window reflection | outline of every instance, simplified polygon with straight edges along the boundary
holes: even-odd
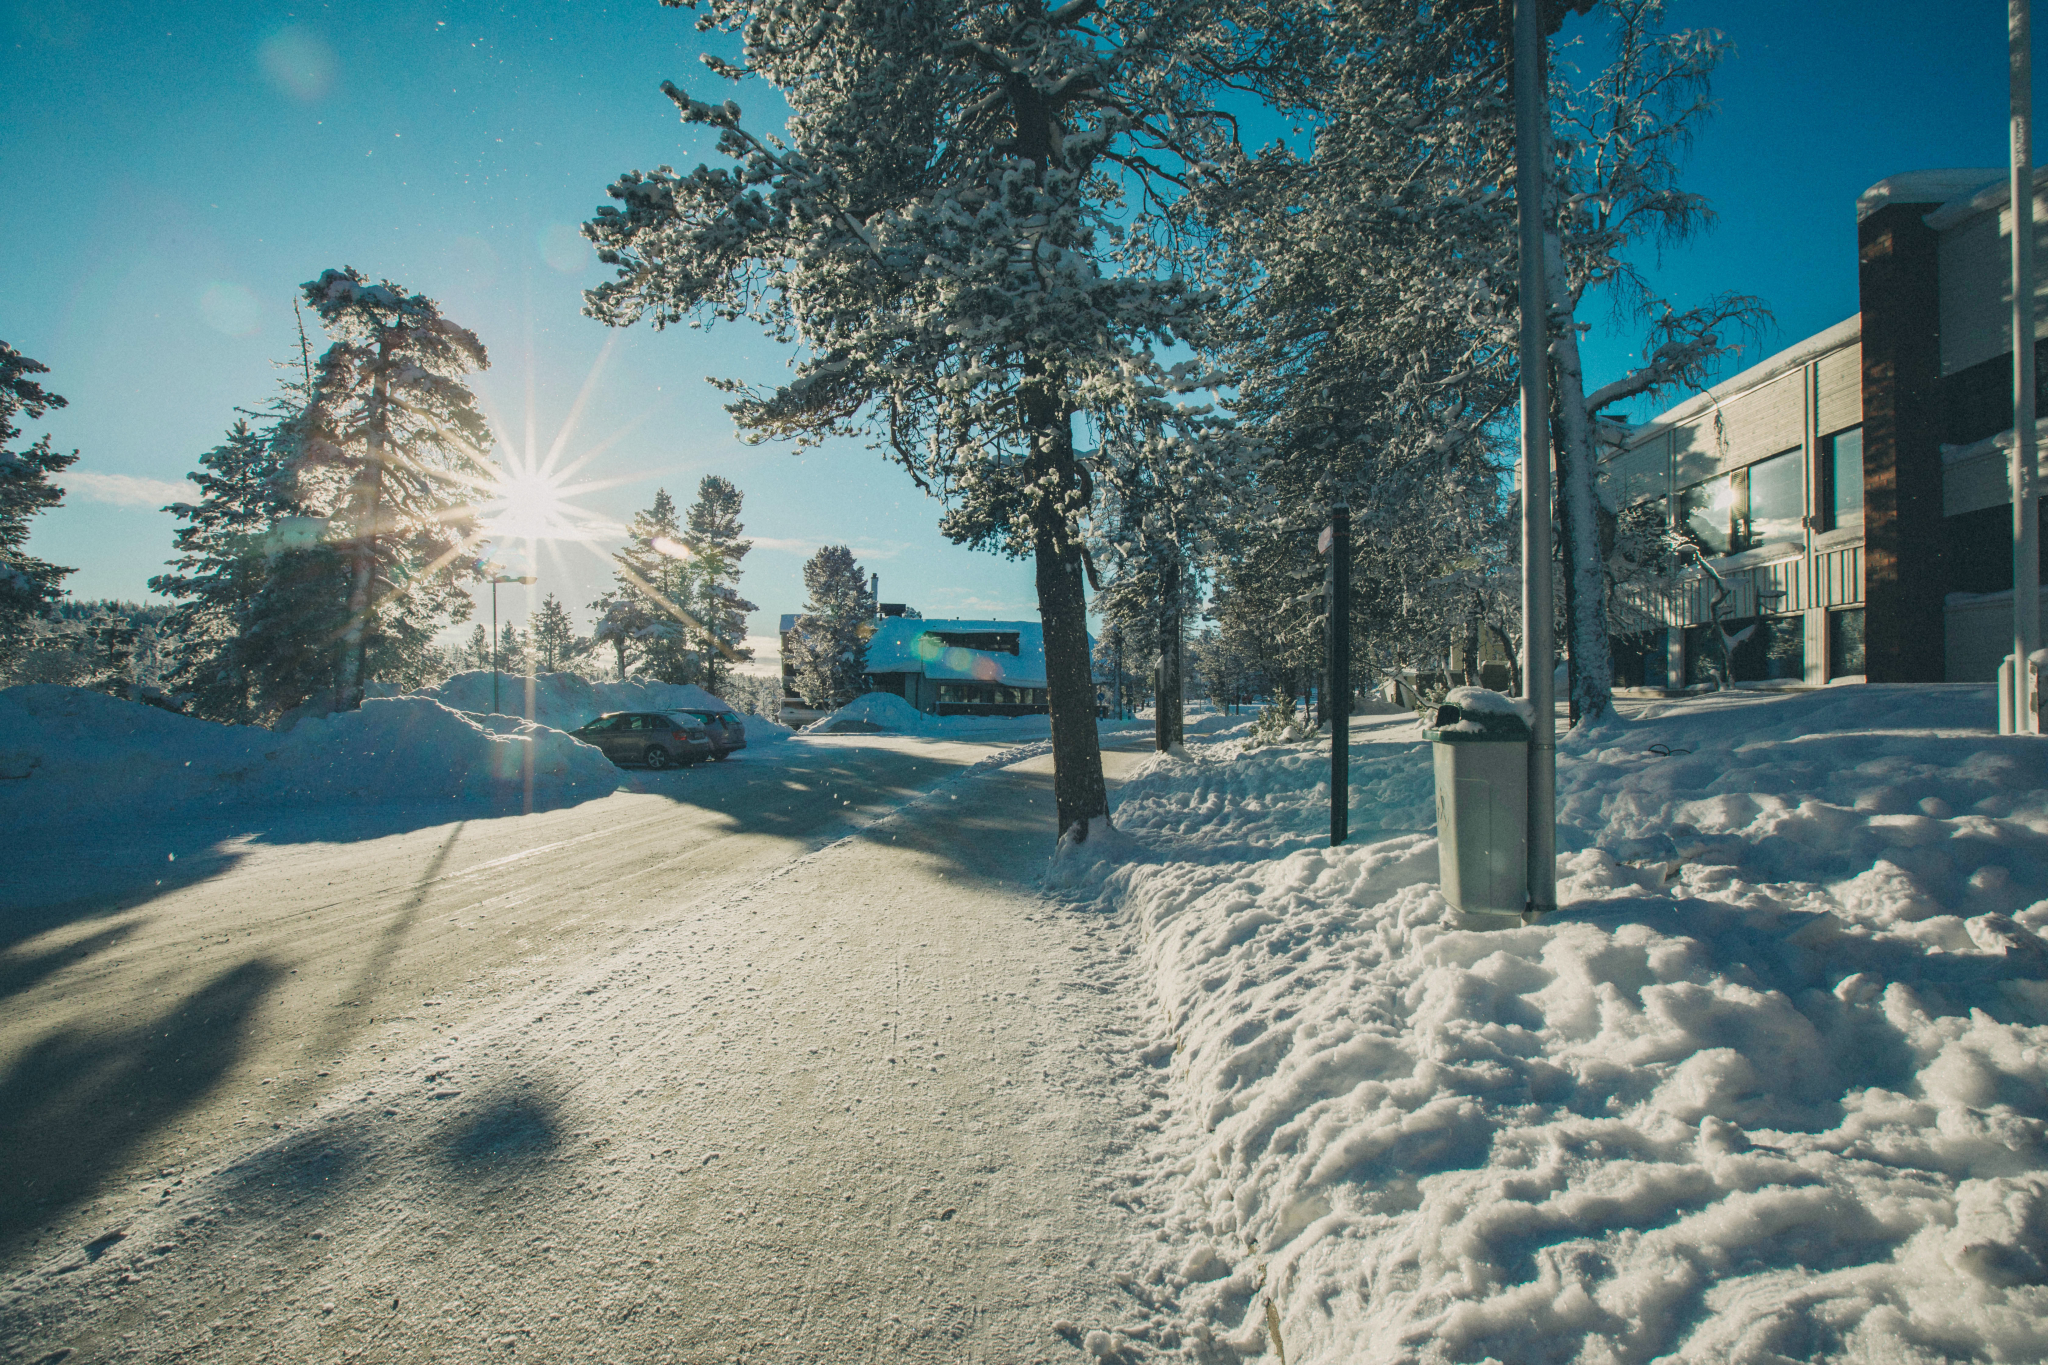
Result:
[[[1693,484],[1680,492],[1681,531],[1707,555],[1725,555],[1763,546],[1799,544],[1803,539],[1805,511],[1804,463],[1800,449],[1778,454],[1748,467]]]
[[[1742,549],[1801,542],[1805,507],[1804,472],[1801,451],[1794,449],[1758,462],[1748,469],[1748,525]]]
[[[1734,475],[1723,475],[1687,487],[1680,493],[1680,522],[1682,530],[1705,554],[1718,555],[1730,554],[1735,547],[1733,526],[1735,497]]]
[[[1822,507],[1827,530],[1855,524],[1862,516],[1864,491],[1862,430],[1859,425],[1824,438],[1821,463],[1825,487],[1822,498]]]

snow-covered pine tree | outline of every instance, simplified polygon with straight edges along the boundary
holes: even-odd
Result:
[[[461,653],[461,663],[466,669],[484,671],[491,667],[492,657],[490,636],[487,628],[479,621],[474,627]]]
[[[456,580],[470,565],[464,553],[479,535],[469,508],[491,482],[481,455],[489,440],[487,425],[462,377],[489,364],[484,347],[473,333],[444,318],[435,302],[387,281],[374,284],[353,268],[326,271],[302,287],[305,300],[334,341],[317,363],[294,465],[301,498],[329,508],[330,541],[349,566],[349,616],[338,642],[333,708],[350,709],[360,704],[364,682],[376,668],[401,676],[415,672],[439,624],[466,618],[471,601]]]
[[[596,615],[590,639],[594,648],[609,646],[613,652],[618,681],[624,681],[628,675],[629,655],[635,655],[639,648],[638,634],[649,621],[645,599],[638,589],[613,587],[588,605]]]
[[[576,641],[573,622],[554,594],[549,592],[536,612],[531,628],[532,642],[541,672],[556,672],[562,667]]]
[[[1500,484],[1485,434],[1513,405],[1513,207],[1501,197],[1514,172],[1511,112],[1501,59],[1499,6],[1362,0],[1295,14],[1296,38],[1270,86],[1297,123],[1296,135],[1198,185],[1185,210],[1209,220],[1231,249],[1221,276],[1230,300],[1226,366],[1241,378],[1236,405],[1242,433],[1263,455],[1207,562],[1216,585],[1218,630],[1251,657],[1271,695],[1308,696],[1322,670],[1325,564],[1316,542],[1337,496],[1352,507],[1354,665],[1375,657],[1395,671],[1411,667],[1428,646],[1397,635],[1415,625],[1400,586],[1448,571],[1463,540],[1459,519],[1497,529],[1499,519],[1458,501]]]
[[[532,661],[529,648],[530,636],[510,622],[503,622],[498,637],[497,664],[499,671],[509,675],[523,675],[529,671]]]
[[[47,367],[0,340],[0,673],[7,671],[29,637],[29,621],[47,616],[52,605],[62,594],[61,580],[73,571],[33,557],[25,549],[33,516],[62,502],[63,489],[50,480],[78,458],[55,450],[48,435],[17,452],[12,444],[22,432],[15,419],[18,413],[39,421],[49,409],[66,407],[66,400],[43,389],[32,376],[49,372]]]
[[[627,646],[640,651],[639,675],[673,683],[696,683],[702,678],[701,656],[691,640],[698,627],[692,607],[696,581],[694,559],[687,545],[674,500],[659,488],[650,507],[636,514],[628,529],[627,543],[615,556],[617,590],[593,637],[613,641],[623,671]]]
[[[805,564],[803,572],[807,593],[805,606],[787,646],[795,677],[795,691],[807,707],[827,711],[844,705],[862,694],[865,669],[865,645],[872,607],[866,576],[847,546],[824,546]]]
[[[950,509],[941,524],[957,541],[1035,558],[1051,702],[1058,831],[1085,837],[1088,820],[1106,813],[1086,632],[1081,533],[1101,452],[1076,453],[1075,422],[1155,412],[1170,422],[1189,377],[1158,360],[1159,343],[1196,342],[1207,297],[1177,271],[1183,238],[1164,229],[1157,208],[1213,164],[1237,125],[1212,99],[1221,86],[1240,90],[1257,66],[1265,7],[1201,0],[1082,0],[986,5],[944,0],[912,6],[846,6],[826,0],[709,0],[701,25],[742,35],[744,63],[706,60],[719,74],[764,78],[795,111],[780,138],[745,130],[735,102],[711,103],[664,85],[687,122],[713,127],[733,168],[624,174],[586,232],[619,277],[589,293],[589,312],[609,324],[751,317],[801,349],[794,381],[768,392],[740,392],[732,410],[745,431],[809,443],[844,433],[869,436]]]
[[[753,543],[742,538],[743,526],[739,519],[743,496],[736,486],[719,475],[707,475],[700,483],[698,496],[686,515],[684,542],[692,554],[692,577],[695,587],[693,614],[698,618],[703,685],[717,695],[735,666],[753,657],[745,643],[748,614],[759,607],[738,594],[741,562]]]
[[[262,659],[255,656],[254,612],[265,597],[280,546],[274,542],[273,527],[299,512],[286,498],[276,425],[261,429],[238,417],[220,444],[199,456],[199,468],[186,475],[199,491],[197,501],[172,503],[166,510],[183,523],[174,534],[175,555],[168,571],[149,580],[151,590],[178,603],[167,620],[167,632],[176,639],[168,684],[193,714],[235,725],[269,721]]]

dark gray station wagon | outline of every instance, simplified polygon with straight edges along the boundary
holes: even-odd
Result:
[[[695,709],[667,711],[667,715],[685,717],[703,725],[713,747],[713,758],[723,760],[731,753],[747,747],[744,719],[737,712]]]
[[[574,737],[602,749],[616,764],[640,763],[655,770],[688,764],[714,756],[715,747],[703,724],[690,716],[676,713],[608,713],[571,732]]]

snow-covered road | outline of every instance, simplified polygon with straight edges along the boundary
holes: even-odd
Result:
[[[0,1238],[0,1349],[25,1359],[276,1360],[1025,1360],[1073,1355],[1050,1324],[1112,1315],[1111,1257],[1128,1229],[1097,1176],[1147,1123],[1151,1070],[1135,1058],[1140,1001],[1116,935],[1038,897],[1050,819],[1050,760],[991,766],[989,746],[868,737],[798,741],[718,767],[644,777],[637,791],[538,815],[455,823],[399,813],[282,817],[251,837],[99,831],[0,883]]]

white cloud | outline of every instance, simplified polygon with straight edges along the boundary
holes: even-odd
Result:
[[[137,507],[159,507],[172,502],[195,500],[199,495],[197,488],[183,482],[173,482],[132,475],[74,470],[62,472],[56,480],[67,492],[92,501],[118,506]]]
[[[777,550],[803,555],[807,558],[830,541],[825,540],[783,537],[749,536],[754,548]],[[857,560],[889,560],[898,556],[909,547],[907,543],[892,542],[882,546],[851,546],[852,552]]]

